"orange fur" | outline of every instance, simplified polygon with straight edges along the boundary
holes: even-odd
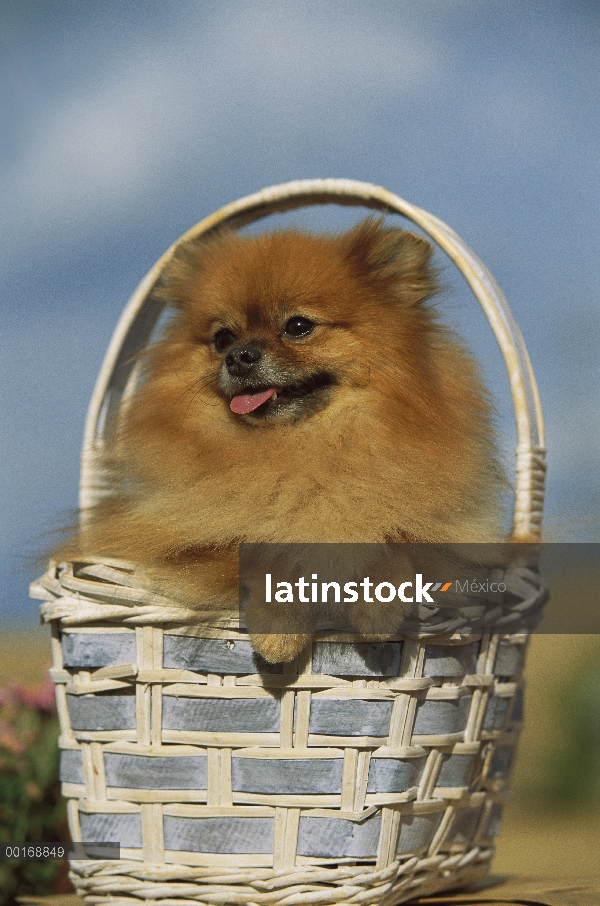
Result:
[[[427,302],[437,289],[431,266],[431,247],[424,239],[369,218],[341,236],[319,236],[293,231],[243,237],[227,232],[179,248],[154,293],[174,307],[174,317],[160,340],[147,354],[145,379],[124,417],[116,448],[116,467],[123,480],[123,494],[94,513],[85,532],[58,553],[63,556],[119,556],[143,564],[156,585],[172,597],[199,603],[199,610],[236,604],[238,542],[354,542],[417,541],[458,542],[499,540],[499,496],[503,481],[496,457],[489,400],[473,360]],[[284,385],[278,406],[270,401],[254,413],[236,415],[229,407],[235,381],[225,363],[229,350],[257,348],[266,379],[259,385]],[[295,403],[301,411],[292,417],[285,401],[285,384],[299,384],[316,373],[328,375],[331,383]],[[293,658],[306,639],[271,641],[257,634],[255,644],[269,660]],[[282,332],[292,317],[303,317],[315,325],[307,336],[291,337]],[[214,346],[217,331],[230,331],[235,340],[222,352]]]

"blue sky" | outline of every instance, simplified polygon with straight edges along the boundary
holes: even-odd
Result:
[[[2,270],[0,540],[2,579],[0,614],[8,623],[36,621],[36,604],[27,600],[27,584],[39,569],[29,561],[44,544],[44,533],[68,520],[76,503],[78,458],[86,406],[109,338],[127,298],[156,259],[185,229],[221,205],[271,184],[299,178],[339,176],[380,184],[448,222],[489,266],[505,292],[527,341],[546,412],[549,455],[547,525],[558,540],[599,540],[598,504],[600,353],[600,190],[600,6],[577,0],[522,3],[510,0],[227,0],[196,2],[1,0],[0,5],[0,265]],[[511,465],[513,438],[506,377],[481,315],[448,264],[445,270],[448,319],[466,333],[496,393],[507,461]],[[314,227],[334,228],[359,215],[329,209],[295,217]]]

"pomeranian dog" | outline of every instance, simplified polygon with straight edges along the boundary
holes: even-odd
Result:
[[[238,546],[240,542],[475,542],[499,540],[501,475],[496,454],[490,400],[472,358],[428,301],[438,290],[428,241],[369,217],[342,235],[318,235],[292,230],[245,236],[226,231],[179,246],[153,293],[173,309],[173,317],[161,337],[145,354],[143,381],[122,419],[114,465],[123,485],[119,497],[93,510],[77,537],[54,555],[63,559],[109,556],[130,559],[141,565],[155,587],[172,598],[199,606],[199,619],[216,608],[236,607],[238,588]],[[254,646],[269,662],[290,661],[306,645],[308,635],[251,633]]]

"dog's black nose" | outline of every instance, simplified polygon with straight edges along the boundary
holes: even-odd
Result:
[[[250,373],[250,372],[261,357],[261,351],[255,347],[247,346],[239,346],[229,351],[225,359],[226,366],[229,373],[234,376],[244,376]]]

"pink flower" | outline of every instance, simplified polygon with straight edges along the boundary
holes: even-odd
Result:
[[[42,712],[51,713],[56,710],[54,685],[47,674],[44,683],[35,687],[29,687],[18,681],[12,682],[8,688],[0,688],[0,707],[14,709],[21,705]]]
[[[12,726],[3,720],[0,720],[0,749],[3,749],[16,755],[22,755],[25,751],[25,745],[17,736]]]
[[[0,688],[0,707],[6,707],[10,708],[14,707],[16,703],[14,694],[12,688],[3,687],[5,688]]]
[[[28,688],[19,683],[12,684],[11,688],[18,699],[23,705],[34,708],[37,710],[52,713],[55,709],[55,687],[47,675],[43,685],[33,688]]]

